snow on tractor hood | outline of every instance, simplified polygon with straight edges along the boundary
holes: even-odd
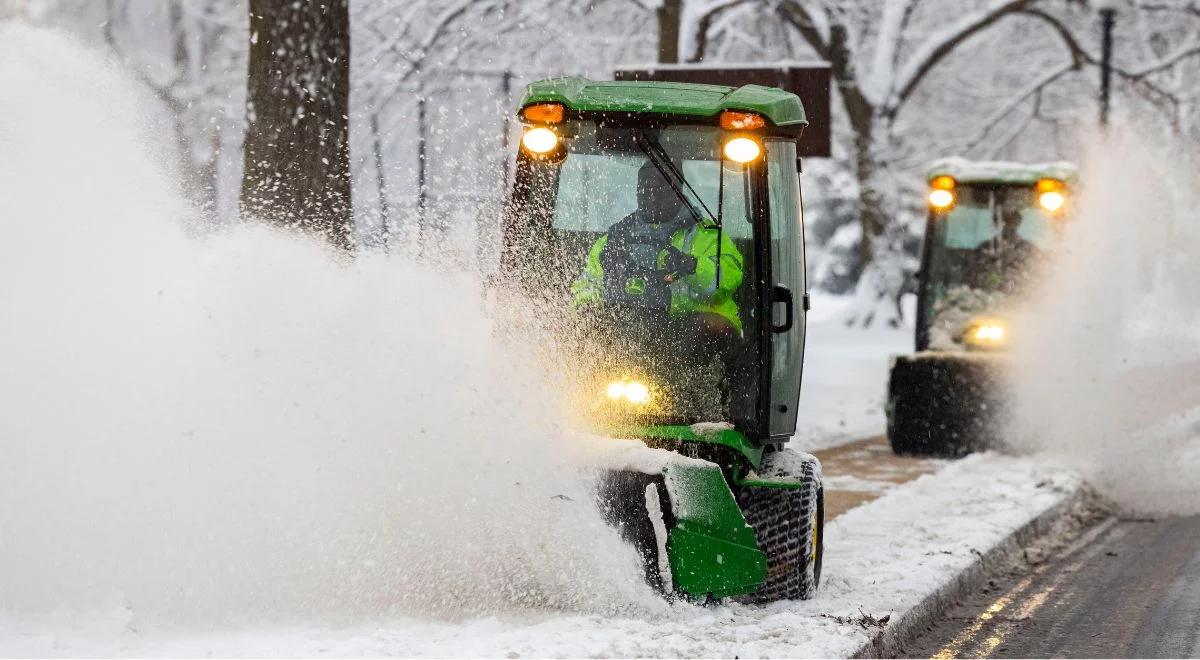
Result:
[[[1024,163],[1001,161],[972,161],[957,157],[950,157],[935,161],[928,170],[927,179],[932,180],[939,176],[951,176],[957,183],[978,184],[997,184],[1034,185],[1040,179],[1056,179],[1072,186],[1078,179],[1078,167],[1069,161],[1062,161],[1039,163]]]

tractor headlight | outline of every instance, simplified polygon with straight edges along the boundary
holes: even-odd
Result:
[[[955,198],[953,191],[942,189],[935,189],[929,192],[929,205],[935,209],[943,210],[948,208],[954,204]]]
[[[956,195],[955,193],[956,181],[953,177],[946,175],[940,175],[931,179],[930,184],[931,189],[928,195],[928,203],[933,210],[943,211],[950,209],[956,203]]]
[[[725,157],[734,162],[744,164],[756,160],[762,152],[762,148],[758,141],[749,137],[735,137],[726,142],[723,149]]]
[[[558,144],[559,138],[557,134],[551,129],[543,127],[534,127],[526,130],[521,139],[522,146],[529,152],[536,155],[543,156],[555,150]]]
[[[1039,205],[1048,212],[1053,213],[1062,208],[1065,202],[1065,197],[1061,192],[1055,191],[1048,191],[1040,194],[1038,198]]]
[[[969,323],[963,337],[963,341],[969,348],[984,349],[997,349],[1005,347],[1008,343],[1009,331],[1007,323],[997,319],[981,319]]]
[[[624,397],[626,383],[622,382],[612,382],[607,387],[607,394],[610,399],[620,399]]]
[[[649,387],[643,383],[635,380],[623,380],[609,383],[606,389],[606,393],[609,399],[624,401],[636,405],[643,405],[648,403],[651,399],[651,393]]]
[[[635,381],[627,384],[625,388],[624,398],[631,403],[639,405],[648,403],[650,399],[650,395],[649,388],[644,384]]]
[[[1036,182],[1035,189],[1038,204],[1046,211],[1052,214],[1056,213],[1062,209],[1066,201],[1066,187],[1064,182],[1058,179],[1044,178]]]

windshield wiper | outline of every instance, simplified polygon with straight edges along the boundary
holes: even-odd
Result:
[[[703,215],[715,220],[716,216],[712,212],[705,204],[703,200],[671,160],[669,156],[657,141],[647,135],[645,131],[639,131],[635,136],[634,141],[659,171],[675,193],[688,209],[697,224],[705,224]],[[700,208],[684,193],[684,187],[693,195],[696,201],[700,204]]]
[[[659,142],[648,136],[644,130],[637,133],[634,140],[660,172],[679,198],[687,207],[697,225],[705,226],[698,208],[684,193],[682,188],[672,180],[672,175],[677,178],[695,198],[709,219],[713,220],[717,231],[716,242],[715,277],[716,287],[720,286],[722,272],[723,224],[721,214],[724,203],[724,168],[723,157],[718,163],[719,176],[718,193],[718,212],[714,214],[672,161]]]

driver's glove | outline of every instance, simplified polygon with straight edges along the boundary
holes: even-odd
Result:
[[[679,250],[673,246],[669,246],[664,250],[665,254],[663,261],[663,268],[666,273],[664,280],[669,282],[673,281],[679,277],[694,274],[697,266],[697,258],[687,254]]]

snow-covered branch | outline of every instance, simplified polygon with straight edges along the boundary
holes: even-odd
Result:
[[[693,14],[686,10],[683,22],[685,26],[680,35],[680,53],[688,53],[687,62],[698,62],[704,59],[708,46],[709,35],[714,29],[714,24],[724,15],[732,9],[747,5],[752,0],[723,0],[706,7],[704,11]]]
[[[1010,118],[1015,110],[1028,99],[1047,87],[1069,72],[1077,70],[1081,63],[1073,59],[1057,67],[1049,69],[1023,89],[1016,93],[1004,104],[997,109],[985,120],[974,138],[967,141],[963,150],[968,151],[972,150],[984,140],[997,125]]]
[[[1150,80],[1151,75],[1177,65],[1187,59],[1200,54],[1200,42],[1193,37],[1186,45],[1160,59],[1132,69],[1126,67],[1114,65],[1111,70],[1119,77],[1137,86],[1173,106],[1178,106],[1180,100],[1177,93],[1166,89]],[[1093,65],[1099,65],[1099,58],[1088,52],[1063,21],[1050,13],[1035,9],[1024,9],[1020,13],[1037,18],[1051,26],[1070,51],[1074,60]]]
[[[395,35],[380,45],[380,49],[391,50],[401,55],[406,59],[409,66],[408,73],[418,68],[425,55],[446,33],[450,26],[463,16],[474,5],[478,5],[478,0],[458,0],[449,6],[444,8],[432,21],[430,26],[423,36],[407,49],[401,47],[401,42],[408,34],[407,29],[397,31]],[[368,72],[367,77],[376,72],[377,68]]]
[[[898,60],[898,55],[904,31],[919,0],[900,0],[886,3],[875,40],[875,48],[870,71],[867,77],[865,93],[876,102],[882,101],[890,92],[889,85],[894,81],[894,70]]]
[[[1129,70],[1126,75],[1133,79],[1138,79],[1173,67],[1184,60],[1200,54],[1200,39],[1193,39],[1186,45],[1177,49],[1172,53],[1154,62],[1148,63],[1134,69]]]
[[[962,43],[1005,16],[1033,4],[1037,0],[996,0],[984,8],[969,14],[952,25],[937,32],[915,51],[897,74],[894,86],[896,93],[885,102],[888,114],[892,114],[912,93],[930,71],[949,54]]]
[[[778,3],[776,10],[784,20],[793,25],[813,50],[821,57],[826,60],[830,59],[830,26],[828,20],[816,20],[819,15],[815,15],[809,11],[808,7],[794,0],[784,0]]]

